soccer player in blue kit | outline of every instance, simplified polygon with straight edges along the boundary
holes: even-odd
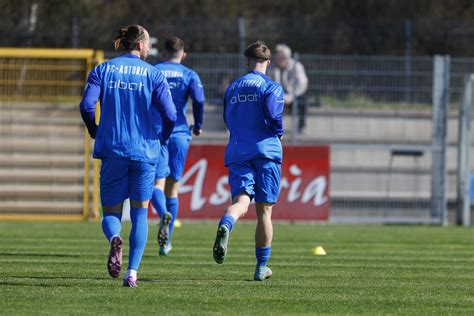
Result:
[[[255,236],[255,251],[257,262],[254,277],[255,281],[262,281],[272,276],[272,271],[266,265],[270,257],[273,229],[271,220],[272,208],[277,201],[281,176],[282,148],[281,140],[283,136],[282,114],[284,103],[284,93],[282,87],[265,76],[266,67],[270,64],[271,53],[268,47],[260,40],[247,47],[244,53],[249,72],[235,81],[227,88],[224,99],[224,119],[230,132],[230,136],[225,155],[225,164],[228,169],[232,200],[232,205],[227,208],[219,223],[213,251],[214,260],[219,264],[223,263],[226,256],[229,236],[237,220],[246,214],[251,202],[255,197],[257,217],[257,224]]]
[[[155,185],[152,200],[152,204],[160,216],[160,220],[158,232],[159,254],[166,257],[171,249],[171,237],[178,214],[179,202],[178,197],[179,181],[182,176],[191,138],[191,132],[186,119],[186,114],[188,99],[191,97],[194,121],[192,132],[195,136],[201,135],[205,100],[203,88],[198,74],[180,63],[187,57],[184,48],[184,43],[179,37],[171,37],[164,42],[164,61],[155,66],[166,78],[170,86],[172,97],[177,109],[177,118],[175,126],[168,142],[161,147],[160,159],[156,168]]]
[[[100,175],[100,191],[103,210],[102,230],[110,244],[108,263],[109,274],[115,279],[120,275],[122,261],[121,221],[123,201],[130,197],[131,208],[130,213],[132,227],[129,240],[130,244],[128,269],[124,276],[123,285],[129,287],[137,287],[137,272],[142,258],[148,235],[147,207],[152,194],[156,165],[159,157],[160,141],[168,140],[176,119],[176,111],[166,79],[158,70],[144,61],[150,49],[149,33],[140,25],[132,25],[121,29],[114,41],[115,48],[123,50],[128,53],[110,60],[97,66],[90,72],[80,107],[81,114],[91,137],[95,138],[94,157],[102,160]],[[99,99],[101,106],[100,124],[95,124],[95,106]]]

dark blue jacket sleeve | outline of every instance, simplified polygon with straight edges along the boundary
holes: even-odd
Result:
[[[98,70],[96,66],[89,74],[85,89],[82,100],[80,104],[80,110],[82,118],[87,128],[91,138],[95,138],[97,127],[95,120],[95,110],[96,104],[99,99],[100,95],[100,78],[98,74]]]
[[[226,116],[226,100],[224,97],[223,102],[223,119],[226,125],[227,125]]]
[[[190,80],[190,96],[192,100],[192,104],[194,121],[194,130],[201,130],[202,126],[204,114],[204,106],[205,98],[204,93],[203,86],[199,77],[196,72],[192,72]]]
[[[174,127],[177,116],[176,108],[173,102],[172,97],[168,83],[165,77],[159,73],[159,74],[155,88],[153,92],[153,102],[157,107],[162,119],[163,124],[161,137],[162,137],[161,141],[165,141],[168,140],[171,134]]]
[[[274,133],[280,138],[282,137],[284,132],[282,119],[283,115],[284,101],[284,93],[282,87],[279,85],[275,84],[270,86],[267,90],[265,94],[264,103],[264,115],[270,129]]]
[[[226,114],[227,95],[228,95],[230,87],[230,84],[228,88],[227,86],[225,93],[224,92],[223,103],[223,119],[226,125],[227,125]]]

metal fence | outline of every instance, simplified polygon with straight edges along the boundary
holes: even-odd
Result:
[[[410,58],[387,56],[320,55],[302,54],[298,56],[305,68],[309,81],[308,93],[309,105],[315,107],[320,106],[359,107],[379,109],[384,106],[392,108],[399,106],[410,108],[423,106],[428,108],[432,105],[433,63],[432,57],[414,57]],[[244,73],[244,57],[240,54],[194,54],[190,53],[184,63],[196,70],[205,84],[206,96],[211,103],[220,103],[226,81],[232,80]],[[456,105],[460,103],[464,77],[474,71],[474,58],[451,58],[451,67],[450,76],[451,80],[450,101]],[[158,59],[154,58],[149,61],[155,64]]]
[[[433,134],[440,126],[433,125],[434,117],[432,110],[434,76],[433,59],[429,57],[413,58],[409,68],[404,58],[393,57],[300,55],[300,59],[305,66],[309,78],[307,128],[295,137],[296,144],[329,144],[331,148],[331,221],[362,221],[433,222],[433,167],[434,163]],[[60,57],[56,59],[2,59],[1,84],[1,115],[0,170],[5,180],[15,176],[18,192],[13,189],[4,190],[1,201],[15,204],[20,199],[32,202],[36,196],[43,206],[49,198],[77,206],[82,205],[77,191],[81,185],[72,175],[83,172],[83,128],[77,108],[86,72],[93,60],[66,62]],[[226,142],[227,134],[222,118],[222,95],[227,83],[245,72],[241,54],[190,54],[185,63],[198,72],[204,84],[207,99],[204,129],[205,133],[194,141],[204,143]],[[451,205],[456,200],[457,112],[445,111],[444,117],[447,121],[445,151],[445,183],[437,194],[445,189],[447,194],[444,198]],[[460,101],[464,75],[474,71],[474,59],[450,59],[450,94],[446,101],[457,106]],[[24,179],[32,180],[32,196],[21,187]],[[284,116],[284,124],[288,134],[292,127],[290,114]],[[55,161],[41,160],[47,156],[55,156]],[[77,172],[63,169],[80,167]],[[86,201],[84,208],[90,207],[89,196]],[[50,171],[39,171],[47,165]],[[73,184],[68,190],[63,184]],[[58,153],[68,153],[61,158]],[[41,183],[47,187],[34,186]],[[45,119],[48,124],[40,125]],[[63,205],[59,203],[58,213]]]
[[[300,144],[331,144],[331,212],[333,221],[406,222],[446,222],[444,210],[433,212],[433,196],[445,193],[441,205],[449,204],[452,211],[456,202],[457,110],[462,97],[463,78],[474,70],[474,59],[460,58],[450,58],[448,71],[449,85],[446,107],[442,120],[446,119],[446,137],[445,152],[434,156],[433,137],[440,127],[434,124],[435,117],[433,113],[434,96],[440,93],[434,86],[435,71],[433,57],[410,58],[381,56],[348,56],[300,55],[300,60],[305,66],[309,81],[308,95],[309,110],[306,117],[307,127],[302,133],[292,133],[292,121],[289,111],[284,117],[284,125],[288,135],[296,135],[294,139],[287,135],[286,142]],[[196,143],[225,142],[228,138],[222,118],[222,95],[227,83],[245,72],[243,57],[239,54],[190,54],[184,63],[199,72],[206,91],[207,102],[204,128],[206,132]],[[442,163],[443,171],[437,175],[442,178],[443,183],[433,184],[433,176],[438,168],[436,164],[444,155],[448,159]]]
[[[440,93],[434,91],[434,59],[430,57],[413,58],[408,68],[406,59],[397,57],[300,55],[300,59],[305,66],[309,79],[308,97],[310,108],[306,117],[307,129],[297,135],[294,144],[331,144],[331,212],[333,221],[408,222],[416,223],[443,222],[439,209],[433,216],[433,195],[438,195],[447,190],[442,203],[453,205],[456,199],[457,111],[463,88],[463,77],[474,69],[474,59],[450,59],[448,75],[450,82],[449,96],[443,106],[450,106],[451,112],[446,108],[442,118],[446,120],[446,137],[445,152],[440,154],[447,157],[445,171],[438,177],[445,176],[443,183],[433,185],[433,174],[437,169],[435,162],[440,156],[433,157],[434,134],[441,127],[433,124],[433,96]],[[226,142],[227,134],[223,131],[221,97],[226,82],[243,74],[242,59],[238,54],[191,54],[185,62],[200,74],[204,84],[208,101],[205,127],[208,137],[201,138],[200,142]],[[283,117],[288,136],[293,128],[289,114]]]
[[[101,56],[92,50],[42,49],[2,49],[0,53],[0,212],[0,219],[58,219],[81,220],[89,216],[90,202],[90,173],[92,164],[89,156],[90,140],[88,135],[84,135],[84,127],[81,122],[78,107],[87,75],[97,58]]]

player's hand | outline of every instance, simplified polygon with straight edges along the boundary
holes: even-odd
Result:
[[[197,136],[201,135],[202,131],[202,129],[199,129],[195,128],[195,125],[190,125],[189,128],[195,136]]]
[[[192,131],[195,136],[197,136],[201,135],[202,131],[202,129],[194,129],[193,127]]]

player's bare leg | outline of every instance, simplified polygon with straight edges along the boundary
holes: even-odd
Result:
[[[166,180],[164,190],[166,196],[169,197],[178,197],[179,185],[179,181],[176,180],[170,177],[169,176]]]
[[[226,212],[225,210],[225,215],[229,215],[233,217],[236,221],[241,217],[245,215],[247,212],[251,201],[249,196],[245,193],[242,193],[234,198],[233,200],[233,204],[227,208]]]
[[[269,203],[262,203],[256,202],[257,221],[257,225],[255,235],[255,242],[257,247],[266,247],[271,246],[273,235],[273,229],[271,217],[272,215],[272,210],[273,204]]]
[[[165,188],[166,178],[160,178],[155,181],[155,187],[161,189],[164,193]]]
[[[266,203],[256,202],[257,221],[257,225],[255,235],[256,252],[257,262],[256,270],[254,276],[254,280],[258,281],[262,281],[272,276],[272,271],[266,265],[270,255],[272,239],[273,237],[273,228],[271,219],[273,203]]]

